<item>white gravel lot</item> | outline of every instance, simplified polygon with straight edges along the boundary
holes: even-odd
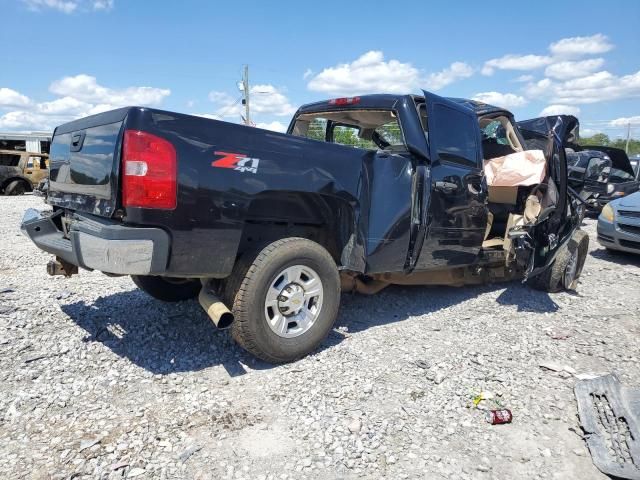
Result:
[[[595,242],[595,220],[586,220],[591,247],[578,293],[544,294],[517,283],[458,288],[390,288],[374,297],[344,295],[336,329],[317,353],[293,364],[276,367],[257,361],[234,344],[226,332],[217,332],[196,302],[166,305],[139,292],[128,277],[112,278],[89,271],[69,279],[47,277],[45,266],[49,258],[18,231],[24,209],[43,206],[41,198],[29,196],[0,198],[0,479],[36,478],[241,479],[427,478],[494,479],[533,478],[606,478],[594,467],[581,435],[573,391],[576,379],[571,373],[545,370],[539,364],[550,359],[581,373],[617,373],[624,385],[640,387],[640,256],[611,255]],[[483,409],[497,405],[512,409],[513,424],[492,426],[485,422]],[[474,409],[472,399],[484,390],[495,396]]]

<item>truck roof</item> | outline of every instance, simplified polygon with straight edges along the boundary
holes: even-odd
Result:
[[[377,107],[382,108],[392,108],[397,102],[409,97],[419,101],[424,101],[424,97],[419,95],[407,94],[369,94],[357,96],[359,99],[358,103],[354,105],[334,105],[330,104],[330,99],[303,105],[298,109],[298,113],[305,113],[325,111],[329,108],[343,109],[351,106],[356,107],[373,108]],[[491,113],[506,112],[510,113],[508,110],[478,101],[469,99],[452,97],[445,97],[446,99],[471,110],[477,115],[483,115]]]

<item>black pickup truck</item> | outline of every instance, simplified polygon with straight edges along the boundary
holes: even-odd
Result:
[[[56,128],[51,145],[49,186],[46,199],[53,211],[26,211],[21,228],[38,247],[57,256],[48,266],[49,273],[71,275],[80,267],[116,275],[130,275],[139,287],[160,300],[175,301],[197,297],[218,328],[231,326],[234,339],[251,352],[270,362],[288,362],[311,352],[325,338],[337,317],[341,290],[373,294],[390,284],[459,285],[524,278],[535,287],[550,291],[575,288],[588,249],[588,238],[578,227],[581,216],[579,202],[568,193],[566,161],[563,144],[572,131],[560,118],[540,139],[546,158],[546,174],[539,186],[512,188],[508,200],[492,199],[483,171],[483,161],[527,149],[510,111],[470,100],[443,98],[426,92],[422,95],[374,95],[333,99],[300,107],[285,134],[177,113],[138,107],[123,108],[74,121]]]

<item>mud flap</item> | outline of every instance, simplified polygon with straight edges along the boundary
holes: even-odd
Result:
[[[599,470],[608,475],[625,479],[640,480],[640,389],[631,389],[623,387],[615,375],[611,374],[588,380],[584,380],[577,383],[574,390],[578,405],[578,411],[587,444],[594,463]]]

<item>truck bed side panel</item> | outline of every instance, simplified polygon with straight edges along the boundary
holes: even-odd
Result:
[[[178,158],[178,198],[176,211],[127,208],[125,220],[127,224],[157,226],[167,229],[172,234],[172,252],[167,274],[228,276],[234,263],[251,201],[263,192],[307,192],[336,198],[349,204],[355,213],[360,210],[359,198],[363,151],[239,125],[180,114],[146,109],[131,109],[125,127],[146,131],[170,140],[176,149]],[[354,220],[350,242],[354,255],[346,259],[356,267],[363,264],[364,241]],[[234,154],[241,158],[254,159],[255,173],[245,170],[221,167],[219,161],[229,154]]]

